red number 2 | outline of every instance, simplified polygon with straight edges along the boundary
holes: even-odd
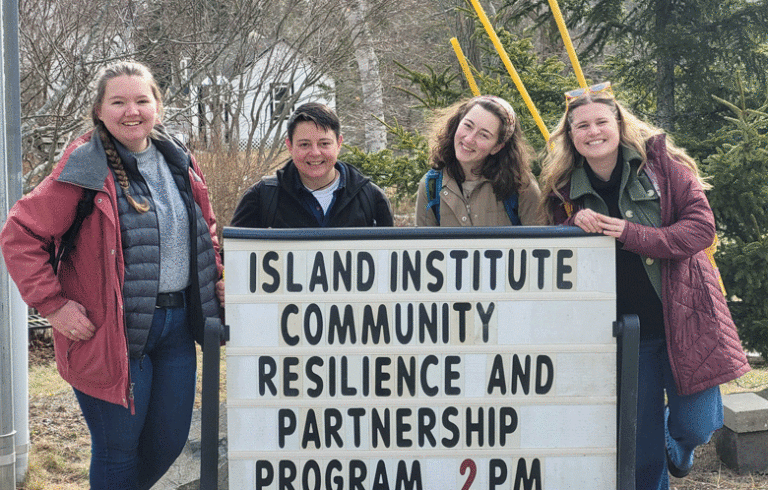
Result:
[[[476,465],[474,461],[470,459],[465,459],[461,464],[460,468],[460,472],[463,476],[465,474],[467,469],[469,469],[469,474],[466,481],[463,486],[461,490],[469,490],[471,486],[475,479],[477,471]]]

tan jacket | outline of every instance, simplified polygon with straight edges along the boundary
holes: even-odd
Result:
[[[508,216],[503,202],[497,200],[492,188],[491,182],[483,178],[472,192],[468,200],[464,198],[457,182],[445,171],[442,180],[440,212],[441,216],[440,226],[510,226],[511,222]],[[518,195],[519,217],[522,225],[527,226],[545,225],[545,221],[539,215],[538,210],[540,191],[537,183],[534,179],[529,186]],[[427,210],[426,176],[420,181],[416,204],[416,226],[439,226],[433,209]]]

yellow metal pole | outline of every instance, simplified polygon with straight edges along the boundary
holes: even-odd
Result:
[[[507,69],[531,114],[545,139],[549,141],[549,133],[526,89],[523,83],[512,64],[497,35],[478,0],[470,0],[481,21],[493,43],[496,50]]]
[[[581,87],[588,87],[580,66],[580,64],[571,41],[570,37],[559,7],[557,0],[548,0],[552,12],[555,18],[557,24],[566,49],[572,64],[577,79]]]
[[[450,40],[459,62],[472,92],[474,96],[480,95],[479,89],[470,70],[468,63],[464,55],[461,47],[456,37],[450,38]]]

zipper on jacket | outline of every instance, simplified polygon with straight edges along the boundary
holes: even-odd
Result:
[[[129,394],[128,396],[129,400],[129,404],[131,412],[131,415],[135,415],[134,393],[134,384],[132,381],[129,385]]]
[[[128,342],[127,325],[124,320],[124,333],[126,341],[126,347],[127,347],[125,360],[127,365],[128,387],[128,408],[130,409],[131,415],[135,415],[134,390],[134,384],[132,381],[131,372],[131,368],[130,353],[128,347]],[[120,298],[117,298],[121,314],[124,314],[124,304],[120,303]]]

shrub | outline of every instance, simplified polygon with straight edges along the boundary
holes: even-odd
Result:
[[[767,104],[757,110],[751,110],[717,99],[723,104],[729,107],[735,116],[729,118],[730,125],[720,130],[716,135],[717,152],[704,160],[704,168],[714,188],[707,193],[716,219],[721,243],[716,257],[730,300],[731,308],[742,342],[747,349],[760,353],[764,359],[768,359],[768,244],[768,123]]]
[[[396,207],[401,202],[411,200],[415,197],[419,181],[429,169],[429,145],[426,137],[415,131],[411,132],[407,131],[395,121],[392,125],[386,124],[388,132],[395,137],[395,141],[390,144],[390,148],[374,153],[367,153],[356,147],[345,147],[348,151],[340,158],[344,161],[353,165],[369,176],[379,186],[390,190],[393,194],[393,203]]]
[[[216,151],[194,150],[194,155],[205,177],[211,201],[218,225],[218,233],[220,241],[223,227],[228,226],[235,208],[245,190],[260,180],[262,176],[274,173],[275,169],[280,166],[280,159],[263,162],[259,161],[256,153],[249,154],[245,152],[231,152],[224,149]]]

